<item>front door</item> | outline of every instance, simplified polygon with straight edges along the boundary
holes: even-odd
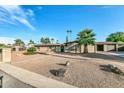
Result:
[[[61,46],[61,52],[64,52],[64,46]]]

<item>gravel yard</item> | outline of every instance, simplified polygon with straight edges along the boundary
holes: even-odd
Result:
[[[91,88],[95,88],[99,87],[103,88],[116,87],[124,87],[124,76],[121,76],[111,72],[109,72],[102,70],[101,69],[100,65],[104,65],[111,64],[118,66],[123,72],[124,70],[124,68],[123,59],[120,60],[120,58],[112,56],[114,57],[114,60],[111,59],[111,55],[109,60],[108,61],[109,56],[107,56],[107,59],[101,58],[103,59],[97,58],[97,55],[101,56],[99,55],[100,54],[95,54],[95,58],[93,58],[93,53],[92,55],[92,59],[91,56],[90,58],[91,54],[88,56],[87,54],[87,57],[80,56],[80,58],[77,56],[69,56],[67,55],[63,56],[49,55],[39,54],[27,56],[23,55],[15,55],[13,52],[12,59],[12,65],[14,65],[31,71],[34,72],[41,74],[47,77],[51,78],[67,83],[75,86],[78,87],[85,88],[83,87]],[[62,68],[66,69],[66,72],[64,77],[57,77],[53,75],[50,71],[51,70],[55,70],[59,69]],[[61,65],[68,61],[70,62],[70,65],[68,66]],[[104,56],[102,56],[102,57],[106,57]]]

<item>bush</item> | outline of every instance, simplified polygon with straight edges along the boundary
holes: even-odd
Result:
[[[27,52],[23,54],[28,55],[36,54],[36,48],[34,47],[32,47],[26,50],[28,51]]]

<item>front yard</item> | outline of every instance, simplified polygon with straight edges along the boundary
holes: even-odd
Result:
[[[124,87],[124,76],[122,76],[109,72],[102,70],[101,69],[100,65],[102,65],[113,64],[117,66],[123,71],[124,71],[124,69],[123,58],[112,56],[107,55],[107,59],[106,57],[105,59],[106,55],[95,54],[91,54],[79,56],[73,56],[57,54],[58,55],[47,55],[43,54],[29,55],[21,55],[21,53],[17,55],[17,52],[15,55],[13,52],[12,57],[12,65],[14,65],[31,71],[34,72],[41,74],[47,77],[55,79],[69,84],[73,85],[77,87]],[[65,73],[64,77],[58,77],[51,73],[51,70],[56,70],[61,68],[66,69],[66,73]],[[71,65],[67,66],[61,65],[67,62],[65,61],[69,61]],[[101,56],[102,58],[100,58]],[[114,57],[114,61],[113,59]]]

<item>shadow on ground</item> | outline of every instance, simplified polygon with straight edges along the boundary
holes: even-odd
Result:
[[[107,60],[116,61],[124,62],[124,58],[122,57],[117,56],[113,55],[110,55],[98,53],[86,53],[88,54],[80,53],[57,53],[55,54],[59,54],[61,55],[48,54],[42,53],[40,53],[38,54],[49,55],[58,57],[71,59],[84,60],[88,60],[83,58],[83,57],[91,58],[95,58]],[[71,58],[73,57],[64,56],[64,55],[68,55],[75,56],[75,57]],[[76,55],[77,56],[81,56],[82,58],[76,58]]]
[[[66,66],[66,64],[62,63],[64,64],[60,63],[55,63],[58,65],[62,66]]]
[[[88,54],[80,53],[59,53],[57,54],[65,55],[78,56],[86,57],[91,58],[95,58],[107,60],[116,61],[124,62],[124,58],[122,57],[117,56],[113,55],[110,55],[98,53],[86,53]],[[77,58],[75,57],[74,59],[85,60],[87,60],[82,58]],[[74,58],[70,58],[72,59]],[[61,57],[62,57],[62,56],[61,55]]]

